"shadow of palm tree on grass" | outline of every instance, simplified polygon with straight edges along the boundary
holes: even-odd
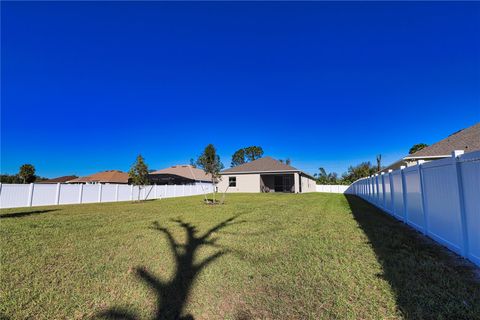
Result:
[[[371,245],[383,270],[383,274],[377,276],[386,280],[395,293],[397,305],[404,317],[410,319],[480,319],[480,284],[475,278],[472,267],[467,263],[459,261],[444,248],[358,197],[351,195],[346,195],[353,216],[368,238]]]
[[[172,220],[184,230],[187,236],[187,240],[185,244],[178,243],[168,229],[160,226],[158,222],[153,222],[153,229],[158,231],[166,236],[170,247],[175,257],[175,273],[171,280],[165,281],[157,278],[153,274],[143,267],[138,267],[134,270],[137,277],[148,285],[156,293],[156,311],[152,318],[153,320],[182,319],[187,320],[194,319],[192,315],[183,315],[187,299],[193,283],[195,279],[203,269],[227,252],[227,250],[221,250],[210,256],[198,263],[194,263],[194,258],[198,249],[205,246],[220,248],[216,243],[218,239],[212,237],[213,234],[230,225],[245,222],[243,221],[233,221],[240,215],[236,215],[217,224],[202,235],[198,235],[198,231],[195,226],[179,219]],[[112,319],[122,319],[129,320],[138,319],[137,315],[126,309],[114,307],[97,315],[97,318]]]

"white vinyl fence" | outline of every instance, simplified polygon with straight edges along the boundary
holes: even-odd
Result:
[[[197,195],[212,192],[213,188],[212,184],[208,183],[199,183],[188,185],[152,185],[141,187],[131,185],[117,184],[33,184],[0,184],[0,208],[9,208],[39,206],[54,205],[91,203],[125,201],[157,199],[175,197]]]
[[[345,193],[349,186],[347,185],[316,185],[316,192],[333,193]]]
[[[463,154],[463,151],[453,151],[452,157],[429,162],[420,161],[417,165],[400,169],[358,180],[351,185],[346,193],[357,195],[447,247],[480,266],[480,151]]]

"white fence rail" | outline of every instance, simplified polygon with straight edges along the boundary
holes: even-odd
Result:
[[[404,222],[452,250],[480,266],[480,151],[465,154],[461,151],[454,151],[451,158],[449,158],[428,162],[420,162],[416,165],[358,180],[350,186],[346,193],[357,195],[400,220]]]
[[[347,185],[316,185],[316,192],[333,193],[345,193],[349,186]]]
[[[144,200],[186,196],[197,195],[212,192],[213,188],[212,184],[206,183],[199,183],[188,185],[152,185],[141,187],[131,185],[117,184],[35,184],[0,184],[0,208],[9,208],[39,206],[66,204],[96,203],[103,202],[130,201],[139,199]]]

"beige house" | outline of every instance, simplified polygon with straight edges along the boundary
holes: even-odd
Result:
[[[289,165],[283,163],[270,157],[265,157],[225,170],[221,172],[221,179],[217,186],[219,192],[227,192],[231,193],[238,192],[250,193],[271,192],[303,193],[316,191],[316,182],[313,177]]]

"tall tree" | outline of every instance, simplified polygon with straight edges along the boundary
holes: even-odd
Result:
[[[382,155],[380,154],[378,154],[376,158],[377,166],[377,172],[381,170],[382,167],[381,164]]]
[[[148,176],[149,172],[147,164],[145,162],[143,157],[139,154],[136,159],[134,163],[131,167],[128,173],[129,174],[129,178],[132,184],[140,187],[145,186],[148,182]],[[140,191],[138,194],[138,201],[140,197]]]
[[[375,173],[376,172],[376,167],[374,166],[369,162],[363,162],[355,166],[350,166],[347,173],[343,174],[343,177],[342,177],[345,182],[351,183],[361,178],[369,176]]]
[[[428,145],[424,143],[418,143],[420,144],[416,144],[412,146],[409,150],[409,154],[412,154],[426,147],[428,147]]]
[[[262,157],[264,153],[262,147],[258,146],[249,146],[251,147],[247,147],[244,149],[245,155],[248,161],[253,161],[258,159]]]
[[[216,186],[220,178],[220,172],[223,168],[223,164],[220,160],[220,156],[217,154],[216,149],[212,144],[207,145],[202,154],[198,157],[197,162],[197,166],[202,169],[203,169],[205,173],[211,175],[212,183],[214,187],[213,190],[213,203],[216,204],[215,196],[217,191]]]
[[[320,184],[324,185],[328,185],[343,184],[343,181],[338,179],[338,176],[336,172],[327,173],[326,170],[322,167],[319,168],[319,173],[315,175],[314,175],[317,179],[317,183]]]
[[[30,183],[34,182],[36,178],[35,173],[35,169],[33,165],[29,164],[23,164],[19,169],[18,177],[19,177],[23,184],[24,183]]]
[[[0,183],[6,183],[11,184],[22,183],[22,182],[18,176],[19,175],[15,175],[4,174],[0,175]]]
[[[232,157],[231,166],[234,167],[245,163],[246,162],[245,155],[245,149],[242,148],[242,149],[237,150],[233,155]]]

